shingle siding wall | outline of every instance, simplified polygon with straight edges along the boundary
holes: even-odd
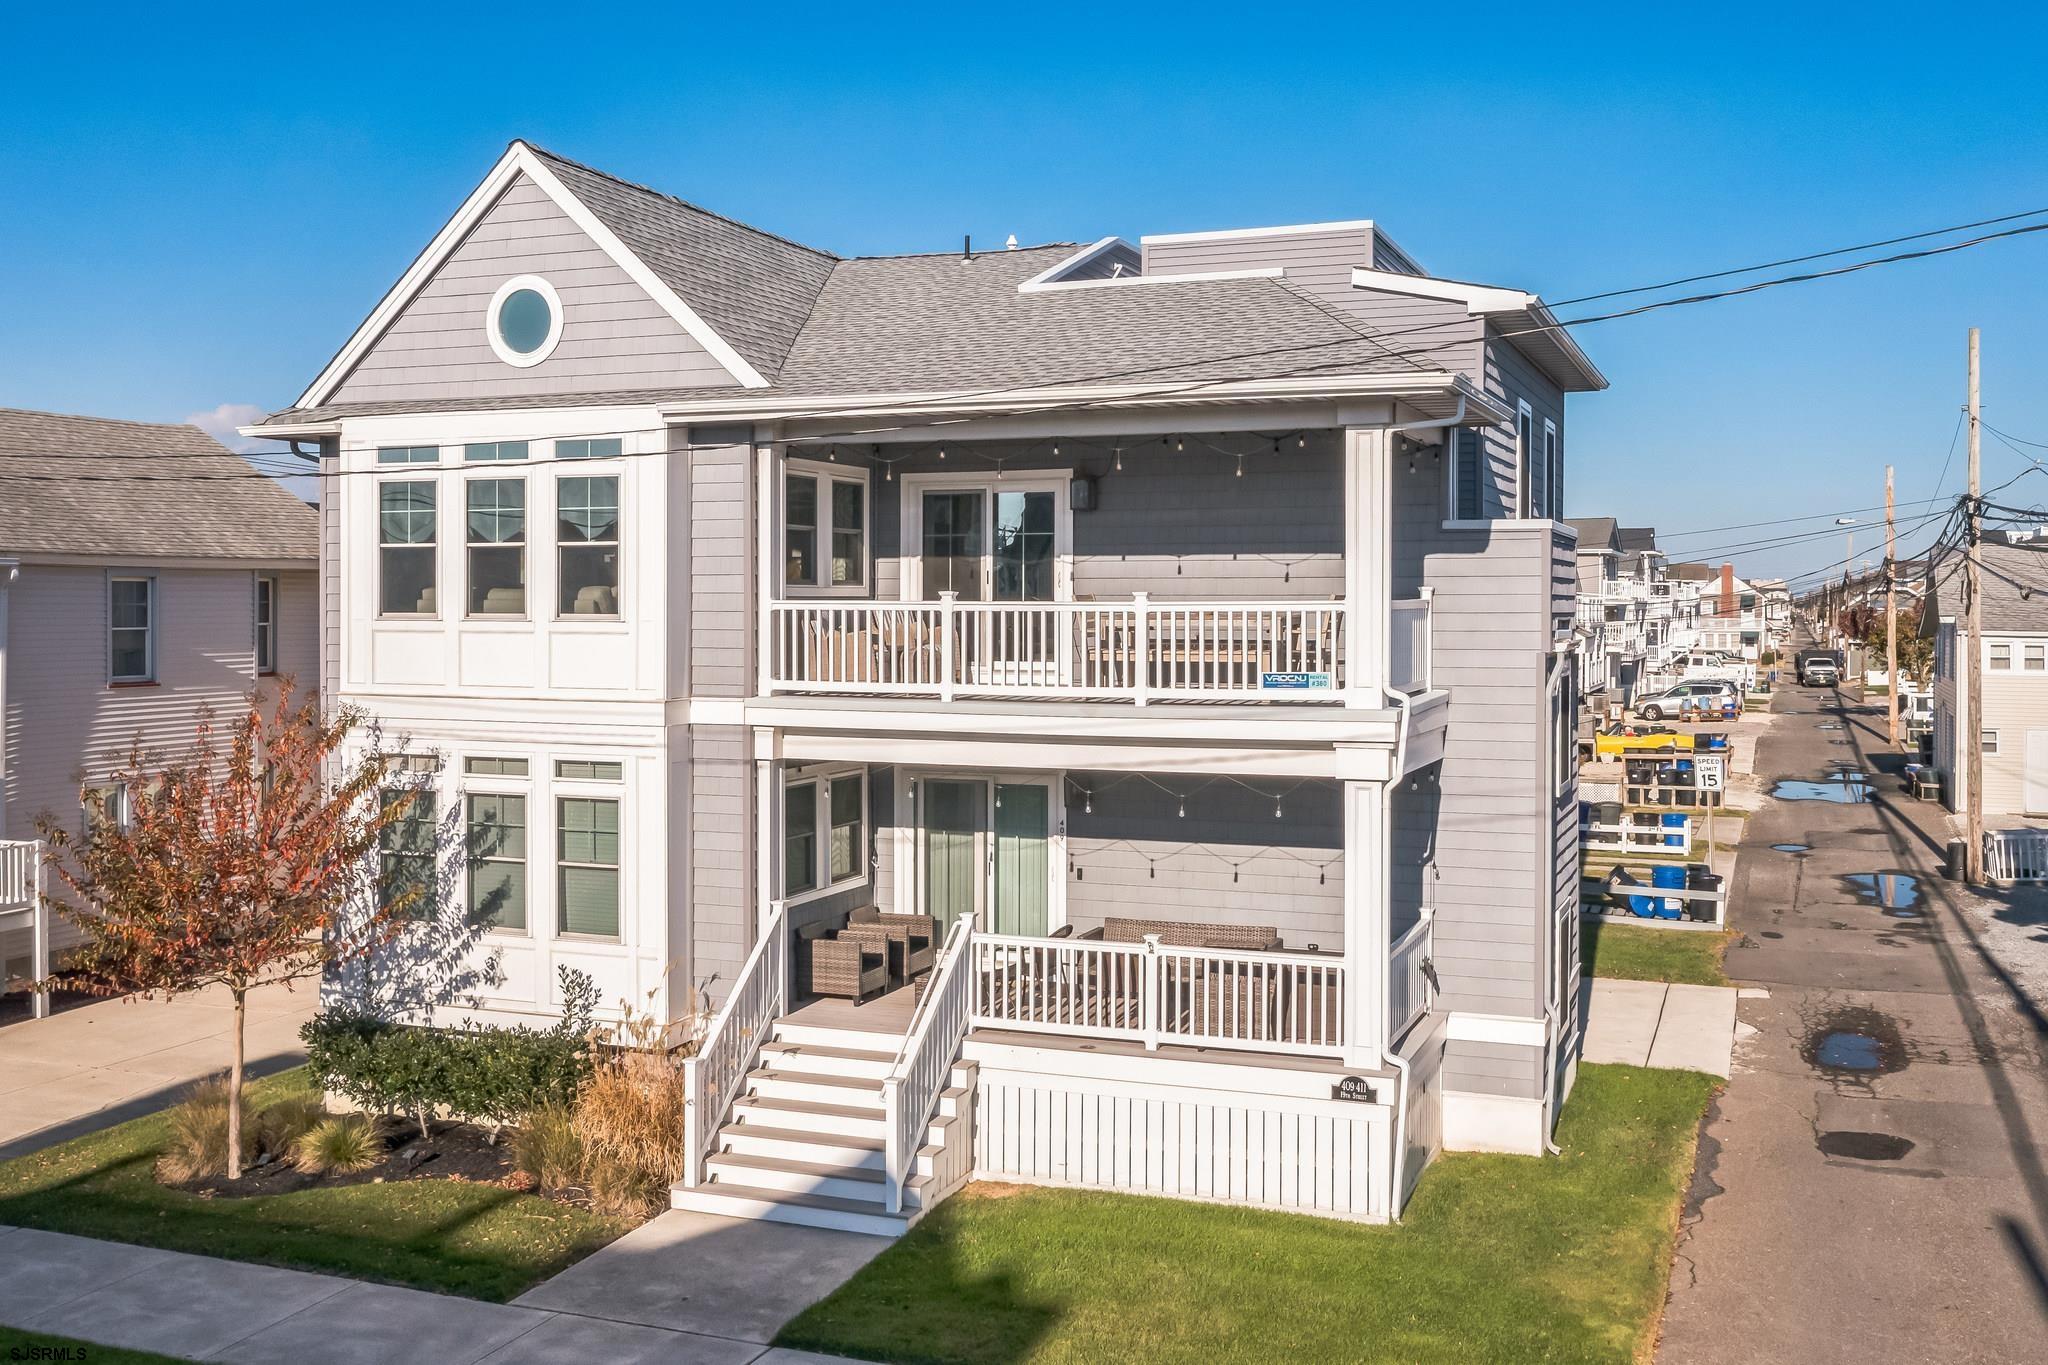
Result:
[[[1483,372],[1477,376],[1484,392],[1500,401],[1512,414],[1518,401],[1528,401],[1533,411],[1533,437],[1537,445],[1530,458],[1540,456],[1543,422],[1547,418],[1557,426],[1560,443],[1565,440],[1563,392],[1530,363],[1510,341],[1500,339],[1497,329],[1488,325],[1483,351]],[[1519,516],[1515,455],[1516,434],[1511,421],[1507,427],[1488,430],[1486,441],[1490,465],[1494,472],[1495,487],[1490,501],[1497,509],[1492,515]],[[1560,499],[1552,500],[1552,515],[1560,515],[1566,503]],[[1564,491],[1571,487],[1567,460]]]
[[[320,467],[322,473],[319,512],[319,559],[318,563],[320,635],[318,674],[322,694],[330,703],[339,696],[340,674],[343,642],[341,493],[336,438],[323,439]]]
[[[1987,644],[2010,644],[2012,664],[2010,671],[1989,668],[1988,656],[1982,675],[1983,717],[1978,729],[1998,732],[1998,751],[1982,755],[1983,809],[1988,816],[2048,815],[2048,803],[2036,801],[2030,810],[2025,782],[2027,738],[2030,731],[2044,732],[2043,744],[2048,744],[2048,672],[2029,672],[2024,667],[2027,646],[2048,646],[2048,636],[2011,634],[1988,631],[1982,637]],[[1953,706],[1954,682],[1936,686],[1937,702]]]
[[[753,689],[750,643],[754,617],[749,601],[753,547],[753,507],[750,448],[747,443],[697,448],[689,452],[690,512],[690,602],[688,666],[690,696],[735,697],[749,695]]]
[[[473,398],[556,393],[587,393],[732,384],[733,377],[536,186],[523,176],[513,182],[347,376],[329,401]],[[563,332],[550,358],[528,368],[511,367],[498,358],[487,341],[485,313],[496,290],[507,278],[535,274],[552,284],[563,302]]]
[[[689,741],[689,868],[691,971],[696,986],[714,1004],[722,1004],[751,947],[756,911],[753,890],[753,775],[745,728],[734,726],[692,726]]]

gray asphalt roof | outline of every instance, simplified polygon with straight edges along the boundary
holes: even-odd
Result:
[[[1578,550],[1583,551],[1611,550],[1616,548],[1617,523],[1614,518],[1608,517],[1590,518],[1567,518],[1566,522],[1578,532]]]
[[[2048,633],[2048,542],[2038,541],[2010,544],[1987,539],[1980,546],[1980,562],[1983,566],[1981,614],[1985,633]],[[1934,593],[1933,615],[1961,614],[1960,597],[1963,577],[1960,571],[1946,576]]]
[[[0,555],[147,556],[153,558],[212,557],[259,560],[315,560],[317,553],[317,517],[311,508],[269,478],[255,477],[252,466],[194,426],[138,422],[0,408]]]
[[[1655,528],[1624,528],[1617,528],[1619,546],[1623,553],[1634,553],[1657,550]]]

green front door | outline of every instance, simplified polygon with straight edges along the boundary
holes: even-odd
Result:
[[[994,830],[995,834],[993,932],[1029,936],[1044,936],[1049,931],[1049,791],[1043,784],[997,784],[995,790]]]
[[[980,908],[984,877],[982,845],[988,785],[983,781],[935,779],[921,781],[921,813],[924,848],[924,911],[936,919],[941,936],[956,918],[973,915]]]

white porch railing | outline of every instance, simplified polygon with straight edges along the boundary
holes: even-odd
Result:
[[[697,1054],[685,1061],[686,1141],[684,1185],[694,1188],[702,1182],[711,1144],[727,1118],[737,1090],[753,1066],[773,1022],[787,1010],[793,950],[784,903],[777,901],[756,945],[743,966],[723,1006],[702,1039]]]
[[[27,928],[31,936],[30,979],[37,982],[50,975],[50,929],[48,908],[43,901],[43,849],[40,841],[0,841],[0,930]],[[46,1017],[49,1009],[49,995],[36,991],[31,1000],[32,1018]],[[1,979],[0,989],[7,984]]]
[[[1346,972],[1339,956],[1165,946],[1153,935],[1138,943],[978,934],[971,940],[972,1026],[1137,1041],[1150,1049],[1175,1044],[1309,1055],[1344,1055]]]
[[[1346,605],[1342,602],[1158,603],[1141,592],[1129,602],[964,602],[947,593],[933,603],[779,602],[769,605],[769,688],[774,691],[897,695],[1066,697],[1132,701],[1250,699],[1337,702],[1344,686]],[[1419,604],[1423,622],[1406,631],[1411,671],[1427,679],[1427,601]]]
[[[900,1213],[904,1188],[913,1170],[917,1152],[938,1105],[968,1029],[971,975],[967,969],[974,933],[971,916],[963,915],[953,923],[930,981],[913,1017],[912,1025],[884,1087],[885,1117],[885,1210]]]
[[[1390,1048],[1427,1011],[1430,1000],[1428,974],[1434,967],[1426,968],[1433,958],[1433,909],[1423,908],[1417,923],[1393,944],[1389,954],[1387,1043]]]
[[[2048,831],[2029,829],[1985,831],[1983,853],[1984,874],[1989,879],[2002,882],[2048,882]]]
[[[1397,691],[1413,694],[1429,690],[1431,683],[1431,588],[1423,587],[1418,598],[1397,600],[1391,603],[1388,670],[1388,685]]]

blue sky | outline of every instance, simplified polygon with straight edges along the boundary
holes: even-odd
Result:
[[[154,7],[64,15],[47,6],[9,21],[16,52],[0,108],[0,404],[150,419],[289,403],[515,135],[788,235],[845,253],[945,249],[967,232],[990,244],[1360,217],[1376,218],[1434,273],[1530,288],[1557,299],[2048,205],[2048,89],[2037,75],[2044,20],[2018,6],[1949,25],[1921,6],[1787,17],[1788,5],[1699,16],[1625,9],[1460,6],[1455,21],[1411,11],[1397,21],[1356,5],[1094,10],[967,6],[545,7],[352,7],[343,25],[304,7],[210,8],[207,24]],[[1573,515],[1611,514],[1673,533],[1878,504],[1885,461],[1898,465],[1901,500],[1932,497],[1962,397],[1965,328],[1983,328],[1986,419],[2009,433],[2048,442],[2047,232],[1952,257],[1581,331],[1613,390],[1574,400],[1567,433]],[[1737,561],[1754,571],[1799,572],[1841,557],[1835,535]],[[1670,539],[1675,553],[1703,553],[1766,533],[1717,533]],[[1987,436],[1988,480],[2023,466]],[[2048,476],[2013,489],[2048,500]]]

